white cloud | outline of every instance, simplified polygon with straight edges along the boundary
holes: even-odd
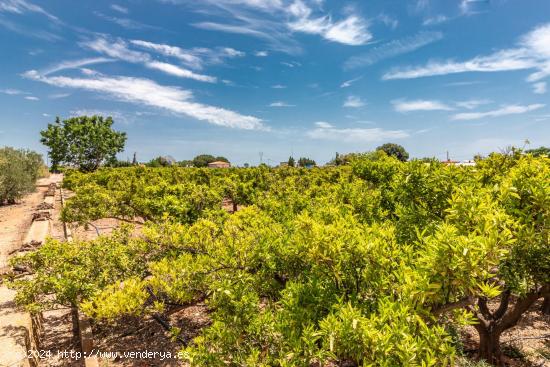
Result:
[[[9,95],[14,95],[29,94],[27,93],[16,89],[12,89],[8,88],[9,89],[4,89],[0,90],[0,94],[1,93]]]
[[[484,99],[482,100],[468,100],[456,102],[455,104],[459,107],[467,109],[473,109],[481,105],[483,105],[491,103],[491,101],[489,100]]]
[[[111,4],[110,7],[112,9],[120,13],[127,14],[129,13],[128,8],[115,4]]]
[[[292,32],[300,32],[318,35],[329,41],[350,45],[362,45],[373,39],[368,27],[368,22],[356,14],[352,14],[343,19],[333,20],[333,16],[323,11],[322,1],[317,0],[306,2],[302,0],[283,1],[251,0],[205,0],[194,4],[203,11],[216,16],[224,12],[229,16],[223,18],[224,22],[211,21],[195,23],[194,26],[199,28],[217,31],[242,34],[262,39],[267,42],[271,50],[280,51],[292,54],[301,53],[301,47],[292,36]],[[220,12],[212,12],[212,6],[216,6]],[[231,22],[225,21],[232,18]],[[280,21],[286,18],[286,22]]]
[[[395,69],[383,75],[382,79],[386,80],[395,79],[408,79],[432,76],[471,72],[491,72],[521,70],[536,70],[528,76],[527,80],[531,82],[537,81],[550,75],[550,22],[536,28],[522,37],[521,38],[518,47],[497,51],[491,54],[482,56],[478,56],[466,61],[459,61],[449,60],[442,62],[429,62],[424,66]]]
[[[24,0],[0,0],[0,12],[7,12],[19,14],[23,14],[27,12],[32,12],[39,13],[55,21],[59,21],[59,19],[55,16],[46,11],[41,7]]]
[[[416,111],[432,111],[443,110],[445,111],[452,110],[452,108],[445,104],[439,101],[433,100],[414,100],[410,101],[396,100],[392,102],[395,110],[402,113]]]
[[[286,102],[281,101],[277,101],[269,104],[269,107],[293,107],[296,105],[286,103]]]
[[[536,94],[545,94],[547,89],[547,84],[548,83],[544,82],[533,83],[533,92]]]
[[[227,109],[202,104],[194,101],[192,92],[178,87],[160,85],[150,79],[119,76],[96,76],[89,78],[74,78],[63,76],[45,76],[33,70],[24,73],[24,77],[58,87],[81,89],[99,93],[103,96],[107,96],[120,101],[160,108],[178,114],[186,115],[199,120],[208,122],[216,125],[242,129],[265,129],[262,120],[253,116],[243,115]]]
[[[488,10],[490,5],[490,1],[480,0],[461,0],[459,7],[460,12],[464,15],[470,15],[482,13]]]
[[[359,80],[363,78],[363,76],[361,76],[350,80],[348,80],[344,82],[340,85],[340,88],[345,88],[349,87],[354,83]]]
[[[294,31],[312,34],[317,34],[330,41],[355,46],[362,45],[368,43],[373,37],[368,28],[368,23],[363,19],[354,15],[350,15],[345,19],[337,22],[333,22],[330,16],[324,16],[317,18],[310,18],[305,16],[294,21],[288,23],[289,28]]]
[[[351,57],[345,62],[344,67],[346,69],[351,69],[369,66],[385,59],[414,51],[429,44],[442,39],[444,35],[440,32],[427,32],[423,31],[415,35],[396,40],[374,47],[369,51],[363,54]]]
[[[270,54],[266,51],[256,51],[254,54],[255,56],[260,57],[266,57]]]
[[[25,96],[24,98],[27,100],[34,101],[38,101],[39,99],[38,97],[32,96]]]
[[[472,120],[479,119],[487,117],[498,117],[508,115],[517,114],[521,114],[536,110],[544,107],[544,104],[533,104],[529,105],[507,105],[503,106],[499,109],[490,111],[482,112],[477,112],[459,113],[452,116],[452,120]]]
[[[146,66],[150,68],[159,70],[164,72],[168,74],[174,75],[179,77],[192,79],[205,82],[214,83],[218,80],[215,77],[199,74],[193,72],[189,70],[181,68],[181,67],[167,63],[155,61],[147,62]]]
[[[349,96],[348,96],[343,105],[344,107],[355,108],[359,108],[364,106],[365,104],[361,99],[360,97],[352,95],[351,95]]]
[[[161,28],[154,26],[137,21],[129,18],[112,16],[104,14],[98,11],[94,11],[93,14],[100,18],[105,20],[116,24],[126,29],[133,30],[140,30],[153,29],[157,30]]]
[[[208,75],[198,74],[194,72],[172,64],[153,60],[149,54],[142,52],[129,49],[127,43],[120,39],[114,41],[110,41],[105,38],[96,38],[95,40],[83,42],[82,45],[97,52],[106,54],[108,56],[132,63],[140,63],[149,68],[161,71],[165,73],[179,77],[192,79],[205,82],[214,83],[216,82],[216,78]],[[238,51],[231,49],[224,49],[224,52],[233,54]]]
[[[56,93],[49,95],[49,98],[53,99],[57,99],[69,97],[72,94],[68,93]]]
[[[69,69],[81,68],[85,66],[101,63],[112,62],[116,60],[112,59],[101,57],[91,58],[66,61],[61,62],[43,70],[40,74],[46,75],[54,73],[60,71],[64,70]]]
[[[144,48],[154,51],[163,55],[176,58],[183,62],[187,65],[191,67],[198,68],[202,68],[202,62],[201,58],[188,51],[176,46],[172,46],[165,44],[158,44],[146,41],[140,40],[131,40],[130,42],[135,45]]]
[[[271,88],[276,89],[286,89],[287,87],[287,86],[279,84],[278,84],[271,86]]]
[[[448,21],[450,19],[446,16],[440,14],[433,17],[428,18],[424,19],[423,23],[421,23],[425,26],[428,26],[437,25]]]
[[[302,64],[296,61],[291,61],[289,62],[282,62],[279,64],[286,66],[290,68],[298,67]]]
[[[405,138],[409,136],[408,132],[401,130],[387,130],[379,128],[335,128],[332,124],[321,121],[315,123],[316,127],[306,133],[311,139],[326,140],[330,140],[348,142],[372,142]]]
[[[126,42],[120,39],[114,40],[108,40],[102,37],[100,37],[90,41],[82,42],[81,45],[97,52],[105,54],[108,56],[128,62],[137,63],[144,63],[150,61],[150,57],[148,54],[141,52],[128,49]]]
[[[185,49],[175,46],[164,44],[159,44],[141,40],[131,40],[130,43],[136,46],[157,52],[162,55],[175,58],[192,68],[198,69],[202,69],[205,64],[221,64],[227,59],[246,56],[244,52],[227,47],[219,47],[214,49],[198,47],[190,49]]]
[[[321,121],[319,121],[314,123],[317,127],[321,128],[330,129],[328,128],[333,128],[333,125],[327,122]]]

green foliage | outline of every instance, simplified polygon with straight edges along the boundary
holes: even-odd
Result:
[[[0,205],[7,203],[12,204],[26,194],[34,191],[36,181],[40,176],[44,175],[44,164],[41,155],[30,150],[16,149],[8,147],[0,148]]]
[[[109,161],[114,161],[116,154],[123,150],[126,139],[126,134],[122,132],[118,132],[112,129],[113,121],[111,117],[104,118],[100,116],[80,116],[61,121],[59,116],[53,124],[49,124],[46,130],[41,131],[41,142],[49,148],[48,154],[51,160],[52,170],[55,171],[63,164],[72,166],[86,172],[94,171],[102,165]]]
[[[388,156],[392,156],[398,159],[399,160],[404,162],[408,160],[409,156],[408,152],[404,149],[404,147],[398,144],[392,143],[386,143],[376,148],[376,150],[380,150],[385,152]]]
[[[355,155],[348,165],[310,169],[276,168],[265,167],[219,170],[174,167],[101,169],[89,174],[68,170],[63,184],[74,192],[63,213],[63,220],[85,223],[101,217],[116,217],[128,221],[145,220],[146,226],[138,237],[127,228],[91,242],[67,244],[50,241],[35,252],[14,260],[34,271],[34,278],[17,281],[18,301],[32,310],[48,308],[56,304],[76,304],[95,320],[117,320],[126,315],[137,317],[170,313],[171,308],[205,301],[211,321],[184,350],[186,359],[192,366],[303,366],[339,364],[370,366],[450,366],[455,362],[456,326],[476,323],[474,309],[457,309],[443,317],[439,311],[466,299],[493,298],[505,290],[518,297],[549,282],[550,159],[513,152],[507,155],[495,154],[477,162],[476,167],[453,167],[430,161],[403,162],[381,151]],[[240,209],[231,214],[221,209],[223,200],[228,198]]]
[[[197,156],[192,160],[194,167],[199,168],[203,167],[207,167],[209,162],[210,163],[215,161],[219,161],[228,162],[230,161],[226,158],[222,156],[215,157],[211,155],[207,154],[202,154]]]
[[[171,162],[167,159],[165,157],[159,156],[146,163],[146,166],[151,167],[167,167],[171,165]]]
[[[304,157],[302,157],[298,159],[297,163],[298,167],[312,167],[316,165],[316,162],[312,159]]]
[[[525,153],[530,154],[536,157],[543,156],[550,157],[550,148],[548,147],[541,146],[541,147],[534,149],[530,149],[525,151]]]
[[[294,158],[291,155],[288,160],[288,166],[291,167],[295,167],[296,163]]]

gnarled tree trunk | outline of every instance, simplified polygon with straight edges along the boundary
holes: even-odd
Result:
[[[500,337],[504,331],[516,325],[523,315],[536,301],[542,297],[550,297],[550,283],[546,285],[530,292],[521,297],[516,299],[514,306],[510,308],[511,292],[508,290],[502,293],[499,306],[495,311],[491,311],[488,307],[486,298],[478,298],[477,308],[470,306],[466,307],[477,317],[478,322],[475,326],[480,338],[479,358],[496,366],[502,366],[502,352],[500,346]]]

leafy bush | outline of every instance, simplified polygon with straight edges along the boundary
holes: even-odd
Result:
[[[12,204],[26,194],[30,192],[34,191],[36,180],[44,174],[44,165],[41,155],[35,152],[27,150],[5,147],[0,149],[0,205],[5,203]]]

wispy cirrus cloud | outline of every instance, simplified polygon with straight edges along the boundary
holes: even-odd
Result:
[[[423,31],[415,35],[396,40],[391,41],[381,45],[373,47],[371,50],[363,54],[351,57],[344,64],[344,69],[352,69],[369,66],[383,60],[414,51],[431,43],[441,40],[444,35],[440,32],[427,32]]]
[[[340,88],[345,88],[349,87],[354,83],[357,81],[358,81],[363,78],[363,76],[359,76],[361,77],[354,78],[343,82],[340,86]]]
[[[102,19],[118,25],[123,28],[130,30],[159,29],[159,27],[143,23],[130,18],[124,17],[113,16],[107,15],[98,11],[94,11],[94,15]]]
[[[110,57],[132,63],[140,63],[148,68],[158,70],[171,75],[179,77],[193,79],[198,81],[214,83],[218,80],[215,77],[196,73],[192,71],[179,66],[154,60],[152,58],[148,53],[132,50],[128,48],[128,43],[121,39],[111,40],[101,37],[88,41],[82,42],[81,45],[85,47],[106,55]]]
[[[16,23],[2,17],[0,17],[0,25],[6,29],[12,32],[28,37],[51,42],[55,42],[61,40],[60,36],[51,32],[39,29],[32,29],[18,23]]]
[[[446,22],[450,20],[450,18],[444,15],[440,14],[432,17],[425,18],[422,24],[422,25],[427,26],[431,26],[441,24]]]
[[[82,68],[82,67],[100,63],[104,63],[116,61],[114,59],[101,57],[97,57],[95,58],[89,58],[74,60],[64,61],[60,62],[41,71],[41,75],[46,75],[58,72],[64,70],[69,69]]]
[[[380,128],[339,128],[328,122],[322,121],[314,123],[315,127],[307,132],[306,135],[312,139],[351,142],[373,142],[386,140],[406,138],[410,135],[405,130],[388,130]]]
[[[460,113],[456,114],[451,117],[452,120],[472,120],[484,118],[488,117],[492,118],[495,117],[499,117],[508,115],[521,114],[537,110],[544,107],[544,104],[532,104],[528,105],[505,105],[498,109],[482,112],[468,112]]]
[[[449,60],[441,62],[436,62],[432,61],[423,66],[415,67],[409,67],[394,69],[384,74],[382,80],[403,79],[410,79],[426,77],[471,72],[496,72],[520,70],[534,70],[527,78],[527,82],[536,82],[546,77],[550,76],[550,22],[538,27],[521,37],[517,47],[500,50],[488,55],[481,55],[465,61],[459,61]]]
[[[287,24],[291,30],[306,33],[319,35],[329,41],[354,46],[363,45],[369,42],[373,37],[368,28],[368,23],[363,19],[357,16],[352,15],[343,20],[334,22],[330,16],[323,16],[316,18],[310,18],[309,14]]]
[[[28,12],[32,12],[41,14],[56,22],[59,21],[59,18],[48,12],[41,7],[25,0],[0,0],[0,12],[6,12],[18,14],[23,14]]]
[[[21,95],[28,94],[30,93],[26,92],[16,89],[9,88],[5,89],[1,89],[0,92],[1,93],[9,95]]]
[[[394,107],[395,111],[403,113],[409,112],[420,111],[449,111],[453,109],[453,108],[442,102],[435,100],[409,100],[411,101],[403,100],[393,100],[392,103]]]
[[[263,39],[272,50],[295,54],[301,52],[301,47],[291,35],[296,32],[317,35],[329,41],[354,46],[367,44],[372,38],[368,22],[357,14],[350,14],[342,19],[336,19],[330,14],[324,13],[320,1],[290,0],[265,1],[261,0],[206,0],[201,2],[197,2],[195,6],[199,8],[201,13],[207,13],[211,17],[223,17],[223,21],[210,20],[194,23],[194,27],[210,30],[241,34]],[[212,7],[217,8],[217,12],[212,11]],[[282,17],[288,20],[281,21]]]
[[[287,102],[280,101],[276,101],[269,104],[269,107],[295,107],[295,105],[287,103]]]
[[[190,49],[185,49],[175,46],[164,44],[160,44],[142,40],[131,40],[130,43],[143,49],[153,51],[167,57],[172,57],[177,59],[189,67],[197,69],[202,69],[204,65],[219,64],[223,63],[228,59],[243,57],[246,55],[244,52],[228,47],[207,48],[197,47]]]
[[[129,12],[128,8],[122,6],[117,4],[111,4],[110,7],[111,9],[123,14],[128,14]]]
[[[473,109],[479,106],[491,103],[492,101],[485,99],[474,99],[470,100],[467,100],[456,102],[456,106],[467,109]]]
[[[258,129],[268,129],[258,117],[240,114],[234,111],[218,107],[207,105],[194,101],[192,92],[178,87],[161,85],[149,79],[120,76],[107,76],[99,74],[88,78],[75,78],[64,76],[51,76],[43,75],[34,69],[23,74],[26,78],[48,84],[57,87],[79,89],[99,93],[103,96],[107,96],[120,101],[163,109],[177,114],[184,115],[219,126],[249,130]]]

